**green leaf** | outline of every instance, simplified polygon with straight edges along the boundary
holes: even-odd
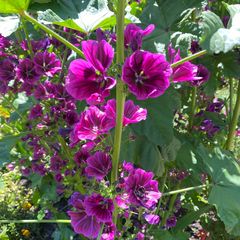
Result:
[[[146,136],[148,140],[158,145],[162,146],[170,144],[173,139],[174,135],[173,130],[173,119],[175,111],[180,107],[181,103],[179,94],[173,89],[168,89],[163,95],[157,98],[144,101],[134,101],[140,106],[147,109],[148,113],[147,114],[147,119],[133,126],[132,128],[137,134]]]
[[[240,167],[232,155],[225,151],[221,151],[218,147],[213,152],[209,152],[201,145],[197,150],[199,156],[204,163],[207,173],[211,176],[213,181],[215,184],[212,188],[209,197],[208,201],[216,207],[218,215],[224,223],[227,232],[232,235],[236,236],[240,236],[240,208],[239,204],[240,194]]]
[[[27,10],[30,2],[30,0],[0,0],[0,13],[8,13],[6,14],[13,13],[19,13],[25,10]]]
[[[0,16],[0,34],[5,37],[7,37],[9,36],[17,30],[19,26],[20,20],[18,16],[15,15],[11,16],[4,16],[6,17]]]
[[[202,22],[202,26],[203,32],[201,40],[201,45],[202,45],[204,49],[206,49],[210,51],[210,40],[213,35],[221,28],[224,28],[223,24],[219,16],[218,16],[214,13],[210,11],[204,11],[202,14],[203,21]]]
[[[92,31],[98,27],[102,25],[106,28],[112,27],[115,23],[114,21],[116,21],[114,17],[113,16],[113,12],[109,10],[106,0],[102,0],[97,2],[97,4],[96,5],[96,0],[91,0],[85,9],[77,13],[77,17],[72,19],[72,18],[64,20],[60,17],[54,12],[50,9],[47,10],[43,12],[39,12],[39,20],[43,21],[46,23],[50,23],[66,27],[83,32],[87,33]]]
[[[11,161],[11,155],[10,153],[12,149],[22,136],[23,135],[13,135],[11,136],[6,136],[0,139],[0,167],[4,165],[3,164],[7,163]]]
[[[172,34],[175,32],[176,24],[181,17],[181,13],[188,8],[199,6],[201,2],[198,0],[191,0],[193,1],[185,0],[160,0],[162,1],[149,0],[141,15],[140,20],[142,23],[142,27],[146,27],[148,25],[152,23],[155,25],[155,29],[153,33],[145,38],[143,46],[146,50],[157,51],[161,50],[161,44],[169,44],[170,39]],[[155,2],[159,2],[159,6],[157,3]]]

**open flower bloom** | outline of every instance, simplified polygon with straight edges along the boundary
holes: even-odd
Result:
[[[130,173],[125,182],[125,188],[129,196],[129,202],[137,206],[142,206],[148,208],[150,208],[154,206],[158,201],[161,196],[161,194],[158,189],[158,183],[157,181],[152,179],[153,177],[153,173],[151,172],[147,172],[141,169],[136,169],[136,170]]]
[[[34,61],[36,72],[41,75],[45,75],[49,77],[53,77],[57,72],[61,71],[61,63],[59,59],[57,59],[55,53],[50,53],[46,51],[42,52],[38,52],[35,56],[33,61]]]
[[[91,98],[91,94],[99,94],[105,97],[109,95],[110,91],[116,84],[116,80],[106,75],[107,70],[111,64],[114,56],[114,51],[110,44],[103,40],[99,42],[92,40],[82,41],[82,49],[87,61],[81,59],[77,59],[71,62],[66,80],[65,86],[67,91],[70,95],[76,99],[81,100]]]
[[[138,100],[144,100],[148,98],[155,98],[163,94],[169,86],[170,84],[169,78],[172,72],[170,65],[165,59],[164,55],[151,53],[146,51],[142,51],[138,50],[129,57],[126,60],[123,67],[122,78],[124,82],[128,85],[130,92],[136,96]]]
[[[112,166],[111,159],[109,155],[103,152],[99,151],[92,156],[88,157],[87,162],[87,167],[85,168],[85,172],[86,172],[88,176],[94,177],[99,180],[102,180],[109,172]]]
[[[36,72],[35,64],[30,59],[26,58],[27,59],[20,60],[20,62],[16,69],[16,75],[19,80],[22,80],[26,82],[31,84],[34,83],[39,80],[40,76],[41,75]]]
[[[206,67],[201,64],[197,65],[198,69],[197,70],[196,79],[190,82],[192,86],[197,86],[197,87],[202,85],[204,83],[209,80],[210,74],[210,73]]]
[[[95,106],[90,106],[86,111],[82,112],[81,117],[80,115],[80,120],[74,127],[71,138],[73,142],[76,142],[80,140],[94,140],[100,135],[106,133],[108,133],[109,130],[114,127],[114,124],[112,120],[108,118],[106,113],[101,111]]]
[[[173,82],[177,83],[178,82],[190,81],[199,80],[199,79],[197,76],[198,67],[195,65],[189,62],[184,62],[184,63],[178,66],[173,68],[172,78]],[[168,50],[169,56],[170,58],[170,62],[173,63],[178,61],[181,60],[180,54],[180,50],[177,51],[169,45]]]
[[[147,114],[147,110],[139,107],[139,106],[133,104],[135,103],[131,100],[127,100],[125,103],[124,109],[123,126],[127,126],[129,124],[136,123],[146,119]],[[112,99],[108,101],[105,107],[105,111],[108,117],[109,118],[113,119],[114,123],[116,120],[116,100],[114,99]]]
[[[75,232],[79,234],[83,234],[85,237],[92,238],[97,238],[98,234],[100,230],[100,224],[97,220],[95,216],[92,215],[92,216],[87,215],[87,214],[84,207],[83,202],[80,198],[77,203],[77,205],[75,204],[76,211],[69,211],[67,212],[71,219],[71,224]]]
[[[94,216],[100,222],[112,222],[112,214],[114,209],[114,205],[112,200],[111,199],[107,199],[98,194],[93,193],[91,196],[86,197],[84,201],[84,205],[86,212],[89,216]]]
[[[124,32],[124,43],[126,47],[132,47],[130,48],[134,51],[139,50],[142,46],[142,38],[152,33],[152,32],[155,28],[156,27],[152,24],[151,24],[145,29],[144,30],[132,23],[131,23],[127,25]]]

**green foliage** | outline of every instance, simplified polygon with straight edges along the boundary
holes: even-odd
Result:
[[[183,11],[189,8],[195,7],[200,5],[200,1],[196,0],[191,1],[183,0],[160,0],[162,1],[149,0],[141,15],[140,19],[143,27],[144,27],[151,23],[155,24],[156,29],[152,34],[145,39],[144,44],[144,48],[148,50],[155,51],[157,50],[159,45],[164,44],[169,44],[170,38],[171,40],[171,35],[175,32],[176,26],[177,21],[180,20],[180,16]]]
[[[4,136],[4,137],[0,139],[0,167],[4,164],[10,162],[11,160],[11,151],[16,144],[22,136],[23,135],[14,135],[10,136]]]
[[[6,0],[0,0],[0,13],[8,13],[6,14],[13,13],[20,13],[22,11],[27,10],[30,2],[30,0],[10,0],[12,1]]]

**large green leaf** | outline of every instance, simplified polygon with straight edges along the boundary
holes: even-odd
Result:
[[[210,50],[210,42],[211,38],[220,28],[224,28],[223,24],[219,16],[218,16],[214,13],[210,11],[204,11],[202,14],[203,21],[202,22],[202,26],[203,32],[201,40],[201,43],[204,49]]]
[[[162,1],[149,0],[141,15],[140,19],[144,28],[151,23],[155,24],[156,30],[144,40],[144,48],[154,51],[158,50],[159,46],[162,44],[168,44],[170,40],[171,36],[174,32],[176,27],[175,28],[175,24],[181,17],[181,13],[185,10],[192,7],[199,6],[201,2],[198,0],[194,0],[190,1],[186,0],[160,0]]]
[[[181,103],[179,94],[173,89],[168,89],[163,95],[157,98],[144,101],[134,101],[140,106],[147,109],[148,113],[147,114],[147,119],[137,124],[132,127],[135,132],[140,135],[145,135],[149,141],[161,146],[167,145],[171,143],[173,139],[174,135],[173,130],[173,119],[175,111],[180,108]]]
[[[11,160],[11,155],[10,153],[12,149],[19,140],[22,135],[14,135],[10,136],[6,136],[0,139],[0,167],[4,164],[10,162]]]
[[[8,13],[6,14],[13,13],[18,13],[22,11],[27,10],[30,2],[30,0],[0,0],[0,13]]]
[[[88,4],[85,9],[81,9],[81,11],[77,13],[76,17],[71,16],[70,18],[64,20],[59,16],[55,13],[55,10],[48,9],[45,11],[39,12],[38,20],[43,21],[46,23],[50,23],[66,27],[83,32],[89,32],[96,29],[98,27],[102,27],[102,25],[106,28],[113,27],[111,26],[115,25],[116,21],[115,17],[113,16],[113,12],[109,10],[106,0],[97,1],[97,6],[96,4],[96,0],[91,0]]]
[[[205,169],[211,177],[214,184],[210,193],[209,198],[209,203],[214,205],[216,208],[219,216],[224,223],[226,228],[227,232],[235,236],[240,236],[240,207],[239,203],[240,195],[240,167],[232,155],[227,152],[221,150],[217,147],[213,152],[209,152],[201,145],[197,150],[198,154],[202,161],[205,165]]]

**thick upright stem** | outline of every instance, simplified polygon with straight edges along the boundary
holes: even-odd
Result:
[[[232,120],[233,112],[233,100],[234,94],[233,83],[233,79],[231,79],[233,78],[229,79],[229,91],[230,95],[229,104],[229,111],[230,121]]]
[[[116,119],[116,124],[114,140],[114,146],[112,162],[111,182],[113,183],[117,180],[118,172],[118,168],[120,152],[121,145],[122,131],[123,124],[122,123],[124,111],[125,96],[124,89],[124,85],[121,79],[118,79],[116,90],[116,110],[117,114]],[[116,57],[116,64],[117,62],[119,72],[121,72],[121,68],[124,61],[124,18],[125,4],[125,0],[118,0],[117,7],[117,36]]]
[[[240,82],[239,80],[238,86],[237,97],[236,104],[234,109],[232,118],[230,123],[228,137],[226,143],[226,149],[229,150],[233,150],[233,145],[235,134],[236,129],[238,121],[240,114]]]
[[[68,41],[49,28],[46,26],[42,24],[32,17],[26,12],[22,12],[21,15],[24,18],[33,24],[37,26],[44,31],[55,38],[61,42],[69,48],[75,52],[79,55],[84,58],[84,56],[83,52]]]

